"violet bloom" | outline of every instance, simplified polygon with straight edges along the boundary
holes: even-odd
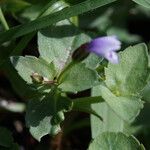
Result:
[[[97,38],[93,40],[85,45],[86,50],[87,50],[105,58],[112,63],[116,64],[119,63],[119,59],[117,53],[115,52],[121,48],[121,43],[117,38],[116,36],[106,36],[104,37]]]

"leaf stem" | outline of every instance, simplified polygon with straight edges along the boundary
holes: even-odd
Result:
[[[9,27],[5,18],[2,10],[0,6],[0,20],[5,30],[9,30]]]

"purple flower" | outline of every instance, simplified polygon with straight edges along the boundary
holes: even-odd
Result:
[[[85,45],[86,50],[89,50],[87,51],[92,52],[105,58],[112,63],[116,64],[119,63],[119,59],[117,53],[115,52],[121,48],[121,43],[117,38],[116,36],[106,36],[104,37],[97,38],[93,40]]]

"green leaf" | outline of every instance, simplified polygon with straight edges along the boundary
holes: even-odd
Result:
[[[51,119],[52,118],[47,116],[45,117],[41,120],[40,121],[38,125],[36,126],[30,126],[30,132],[33,137],[39,141],[40,141],[42,137],[50,133],[51,131],[52,126],[50,122]]]
[[[102,102],[104,103],[91,104],[93,105],[91,106],[93,110],[95,110],[97,114],[101,116],[103,119],[103,121],[102,121],[93,115],[91,115],[91,122],[92,138],[93,138],[97,137],[100,133],[108,131],[111,132],[123,132],[124,130],[124,123],[123,119],[122,119],[117,115],[116,114],[108,105],[106,102]]]
[[[76,16],[85,12],[87,12],[89,11],[105,5],[115,1],[116,0],[87,0],[83,2],[78,4],[64,9],[60,11],[46,16],[35,20],[28,23],[27,24],[18,26],[11,29],[9,31],[3,32],[0,33],[0,43],[11,40],[16,38],[34,31],[36,31],[43,28],[47,27],[58,22],[62,20],[72,18],[70,17]]]
[[[87,68],[94,69],[96,69],[99,65],[103,58],[92,53],[90,53],[88,57],[83,60],[83,63],[85,63]]]
[[[88,149],[89,150],[123,150],[121,149],[126,150],[144,150],[143,147],[143,145],[139,143],[137,139],[136,138],[132,136],[128,136],[122,133],[105,132],[101,134],[94,139],[91,143]]]
[[[109,63],[108,66],[108,68],[105,68],[105,72],[106,78],[105,82],[109,89],[111,89],[112,92],[119,96],[119,95],[124,96],[131,95],[135,95],[143,89],[146,84],[146,82],[148,75],[148,53],[147,48],[145,44],[137,44],[136,46],[130,47],[126,49],[122,52],[120,54],[120,63],[118,64],[113,64]]]
[[[142,97],[144,101],[150,102],[150,84],[148,83],[144,88],[141,93]]]
[[[44,29],[39,32],[38,33],[38,44],[39,48],[40,56],[48,62],[52,62],[53,61],[55,65],[58,70],[62,70],[67,63],[71,61],[72,58],[71,57],[72,53],[83,44],[84,44],[90,41],[91,39],[90,35],[85,33],[81,31],[71,23],[70,22],[69,20],[64,20],[49,28],[45,29]],[[90,54],[83,62],[85,63],[87,67],[92,69],[97,67],[101,60],[100,57],[99,57],[94,54]]]
[[[66,63],[66,62],[70,56],[74,39],[76,34],[78,34],[77,28],[70,24],[71,23],[67,20],[65,20],[58,23],[54,26],[49,27],[51,28],[40,30],[42,31],[38,32],[38,43],[40,55],[42,58],[49,62],[51,62],[53,61],[56,67],[60,70],[63,68]]]
[[[93,138],[97,137],[100,133],[108,131],[111,132],[123,132],[124,130],[124,124],[125,122],[117,115],[116,114],[108,105],[106,102],[101,102],[103,103],[98,102],[100,103],[92,104],[91,107],[94,111],[95,109],[95,112],[103,118],[103,121],[102,121],[98,118],[93,115],[91,115],[91,122],[92,138]],[[92,90],[92,96],[97,96],[97,97],[101,95],[101,86],[98,85],[98,86],[93,87]]]
[[[83,91],[84,90],[89,89],[94,86],[98,83],[98,73],[97,75],[96,71],[90,69],[84,66],[86,65],[82,63],[76,63],[78,64],[74,64],[67,68],[61,75],[59,79],[59,84],[58,88],[59,88],[63,91],[69,92],[73,92],[75,93],[79,91]]]
[[[130,47],[123,52],[121,52],[120,60],[121,62],[117,65],[109,64],[105,71],[107,88],[103,86],[97,86],[93,88],[93,92],[92,95],[95,96],[102,96],[103,98],[106,102],[104,103],[93,104],[92,107],[103,119],[104,121],[102,122],[95,117],[91,116],[92,136],[95,137],[100,133],[107,131],[111,131],[116,132],[120,131],[125,132],[126,128],[126,125],[130,122],[132,122],[139,113],[140,109],[142,109],[143,105],[142,101],[138,98],[134,97],[145,85],[147,77],[148,65],[147,49],[144,44],[140,44],[133,47]],[[140,58],[140,62],[139,64],[139,60]]]
[[[140,93],[140,94],[144,100],[145,101],[150,102],[150,69],[149,71],[149,75],[147,80],[147,84],[142,90]]]
[[[12,86],[12,87],[16,93],[22,97],[22,96],[26,99],[30,99],[37,96],[37,97],[39,96],[39,92],[42,92],[40,91],[38,92],[36,87],[34,86],[29,85],[31,84],[27,84],[27,82],[25,82],[17,72],[11,63],[9,59],[8,61],[5,62],[1,68],[6,74],[6,75],[10,82]]]
[[[132,0],[137,3],[138,3],[138,4],[143,6],[147,8],[150,8],[150,1],[148,0]]]
[[[31,76],[33,73],[37,73],[41,76],[46,78],[51,81],[52,80],[54,79],[56,71],[55,73],[55,71],[53,63],[48,63],[42,59],[41,58],[37,58],[33,56],[25,56],[27,57],[19,56],[13,56],[15,57],[11,57],[11,62],[15,68],[18,72],[19,74],[26,82],[31,83],[32,83],[32,79]]]
[[[39,17],[40,12],[43,7],[42,5],[38,4],[36,5],[32,5],[29,7],[28,7],[23,11],[17,14],[17,18],[21,23],[25,23],[30,21],[33,20],[37,19],[38,15]]]
[[[21,11],[27,7],[29,7],[31,4],[23,0],[5,0],[5,2],[2,2],[2,7],[4,4],[4,9],[7,11],[13,12],[13,13]]]
[[[34,20],[42,16],[44,16],[48,15],[57,11],[59,11],[68,6],[68,4],[67,3],[63,1],[51,0],[52,1],[48,1],[47,0],[46,5],[44,1],[44,3],[42,4],[39,2],[38,2],[30,7],[27,8],[22,12],[18,14],[19,16],[19,18],[18,19],[26,23],[28,21]],[[45,5],[45,7],[43,7],[43,4]]]
[[[121,118],[125,121],[130,122],[132,122],[139,113],[140,111],[143,107],[143,103],[139,98],[131,96],[129,97],[122,97],[120,96],[118,97],[111,92],[107,87],[103,86],[101,86],[101,90],[100,92],[102,97],[115,113]]]
[[[97,113],[95,109],[92,109],[91,104],[93,104],[97,105],[99,103],[103,102],[103,99],[99,96],[95,97],[88,97],[73,99],[73,110],[86,112],[94,115],[97,117],[99,118],[97,119],[103,120],[101,116]]]
[[[40,56],[48,62],[52,62],[53,61],[58,71],[62,70],[67,63],[71,61],[72,58],[71,58],[73,51],[80,47],[81,45],[86,43],[90,41],[91,39],[89,35],[84,33],[83,33],[68,20],[64,20],[46,29],[44,29],[39,32],[38,33],[38,44],[39,48]],[[88,58],[87,60],[88,62],[84,61],[89,65],[87,66],[90,66],[90,62],[94,61]],[[96,63],[100,62],[98,61],[100,60],[96,57],[97,58],[95,62]],[[91,65],[95,65],[94,63]]]
[[[49,134],[53,134],[51,135],[58,133],[59,130],[60,132],[60,128],[59,126],[60,122],[64,120],[64,118],[63,113],[72,109],[72,102],[68,99],[64,97],[54,97],[53,95],[49,94],[44,98],[40,99],[36,99],[30,100],[27,107],[26,118],[26,123],[29,128],[30,126],[30,131],[34,138],[40,141],[43,136]]]
[[[97,136],[103,132],[122,132],[128,134],[138,133],[136,132],[141,128],[138,126],[133,126],[126,122],[116,114],[106,102],[104,102],[102,103],[92,104],[93,111],[94,110],[95,110],[97,114],[101,116],[103,119],[103,121],[102,121],[93,115],[91,115],[91,122],[92,138],[98,137]]]

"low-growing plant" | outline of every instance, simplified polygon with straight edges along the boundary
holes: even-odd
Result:
[[[143,15],[149,19],[150,15],[150,4],[149,0],[126,0],[122,1],[116,0],[86,0],[82,1],[64,0],[38,1],[30,0],[6,0],[0,2],[0,42],[1,46],[0,51],[0,74],[4,74],[5,78],[10,81],[11,88],[17,100],[10,101],[1,95],[0,100],[0,149],[9,150],[30,149],[22,146],[16,139],[14,141],[10,131],[11,127],[3,125],[3,113],[13,118],[13,114],[25,114],[25,124],[32,137],[39,142],[44,139],[45,135],[49,135],[52,137],[51,141],[57,137],[61,139],[57,147],[48,146],[53,150],[69,149],[70,150],[75,148],[63,148],[63,138],[68,134],[72,134],[72,130],[85,127],[89,125],[91,129],[91,141],[87,149],[92,150],[145,150],[139,135],[145,133],[149,136],[149,123],[144,121],[147,119],[149,100],[149,67],[148,40],[144,39],[141,34],[134,34],[129,31],[129,20]],[[73,112],[84,112],[90,114],[90,124],[83,120],[75,122]],[[150,148],[149,142],[144,142],[146,149]],[[48,149],[43,146],[38,149]],[[22,127],[17,127],[18,131]]]

